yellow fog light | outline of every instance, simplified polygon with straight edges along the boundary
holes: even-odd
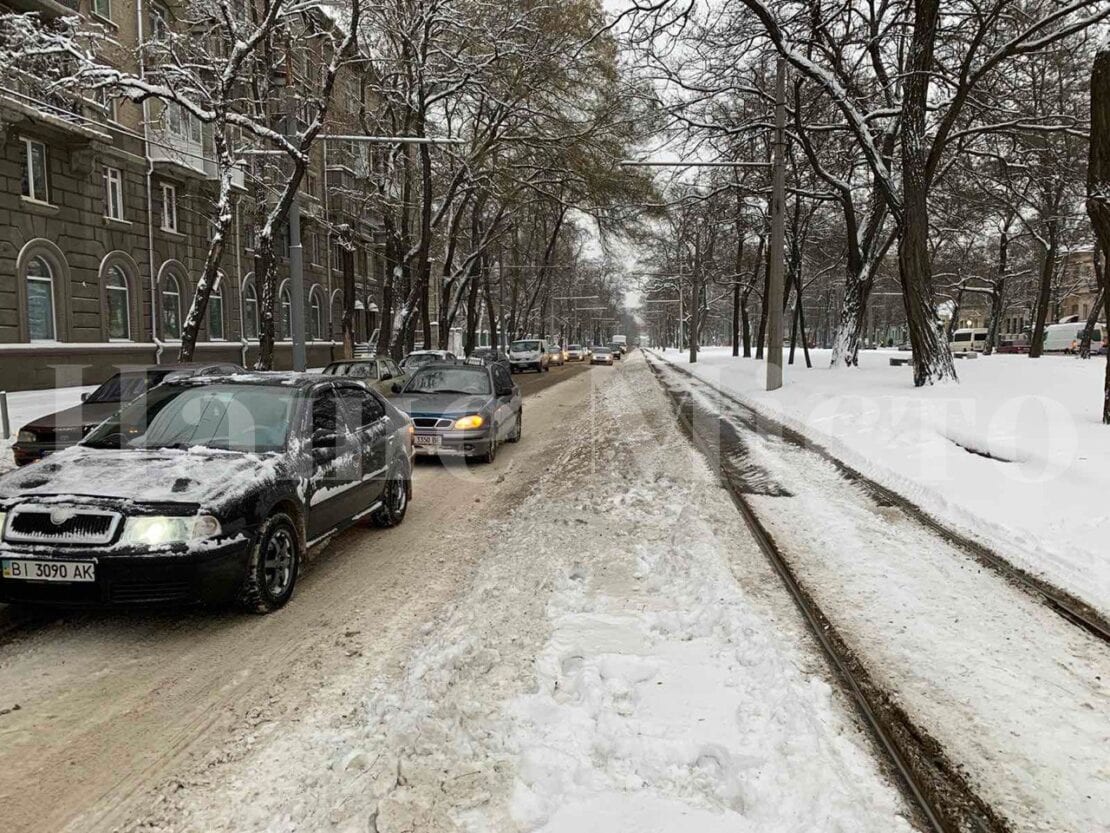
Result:
[[[469,415],[461,418],[455,421],[454,426],[455,429],[467,430],[480,428],[484,423],[483,417],[479,415]]]

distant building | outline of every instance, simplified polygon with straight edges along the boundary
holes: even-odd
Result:
[[[1055,320],[1077,315],[1082,320],[1086,320],[1097,300],[1098,292],[1097,278],[1094,268],[1094,245],[1086,244],[1065,251],[1061,254],[1057,281],[1059,295],[1056,303]]]
[[[12,390],[100,382],[118,366],[175,360],[181,329],[207,251],[215,172],[207,129],[184,112],[152,101],[142,105],[123,100],[93,100],[46,91],[35,77],[0,77],[0,388]],[[356,229],[356,337],[365,341],[376,327],[377,293],[385,265],[374,220],[348,197],[370,173],[366,144],[319,142],[301,192],[306,324],[309,366],[320,366],[337,354],[342,310],[339,247],[329,230],[342,221]],[[232,235],[196,350],[198,359],[226,359],[251,364],[257,354],[259,295],[252,273],[254,236],[248,191],[243,186],[236,195]],[[0,10],[35,11],[47,17],[77,13],[110,29],[128,60],[135,60],[136,45],[175,23],[171,7],[144,1],[140,17],[136,0],[5,0]],[[278,292],[276,367],[290,367],[288,280],[280,279]],[[360,95],[357,82],[338,86],[331,122],[351,133]],[[287,270],[287,241],[278,251],[281,270]]]

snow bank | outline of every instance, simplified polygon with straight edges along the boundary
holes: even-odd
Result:
[[[1080,597],[1110,616],[1110,566],[1103,546],[1110,523],[1110,427],[1100,425],[1104,360],[1047,356],[1035,361],[1020,355],[999,355],[956,362],[961,383],[914,390],[909,367],[888,366],[894,351],[862,351],[857,370],[829,369],[829,351],[813,350],[814,369],[806,369],[799,352],[796,365],[785,367],[785,387],[773,393],[764,392],[764,362],[732,357],[730,348],[706,348],[695,365],[689,365],[687,354],[666,353],[661,356],[803,433],[854,467],[996,550],[1012,563]]]

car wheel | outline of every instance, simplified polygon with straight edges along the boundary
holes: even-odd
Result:
[[[300,541],[296,526],[288,514],[278,511],[266,521],[251,552],[246,576],[239,600],[241,607],[250,612],[262,614],[270,613],[284,606],[292,596],[301,562]]]
[[[516,424],[513,433],[509,436],[508,442],[515,443],[519,442],[522,436],[522,409],[517,413]]]
[[[491,433],[491,438],[485,452],[477,457],[482,463],[491,464],[495,461],[497,452],[497,429],[495,424]]]
[[[396,459],[390,469],[387,478],[381,506],[371,514],[371,521],[376,527],[387,528],[399,525],[404,519],[411,494],[411,476],[407,465],[402,459]]]

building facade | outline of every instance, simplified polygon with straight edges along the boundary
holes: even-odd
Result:
[[[0,389],[15,390],[98,383],[120,367],[176,361],[181,331],[208,250],[216,182],[208,129],[182,111],[151,100],[145,103],[59,94],[15,73],[0,79]],[[356,339],[366,341],[376,325],[376,296],[384,266],[377,226],[349,197],[369,174],[368,155],[357,144],[320,141],[300,192],[305,321],[309,367],[321,366],[340,354],[342,297],[336,225],[347,222],[356,230]],[[195,353],[197,360],[232,360],[250,366],[257,356],[260,291],[252,273],[254,237],[249,189],[239,174],[231,235]],[[8,9],[52,16],[76,12],[108,29],[120,44],[120,61],[137,61],[138,44],[175,20],[171,8],[139,0],[34,0],[5,0]],[[290,368],[288,237],[280,241],[275,368]],[[335,126],[348,127],[358,106],[358,84],[339,84],[332,109]]]

